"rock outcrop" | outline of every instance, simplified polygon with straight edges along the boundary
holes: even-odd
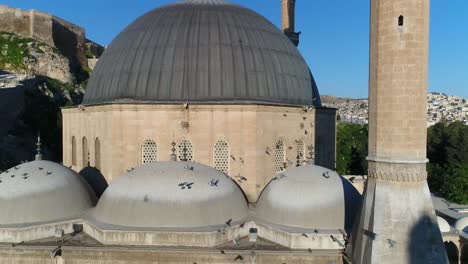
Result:
[[[72,83],[74,79],[70,68],[68,59],[64,56],[56,49],[44,43],[41,43],[29,38],[22,37],[9,33],[2,32],[4,33],[0,33],[0,69],[21,74],[25,74],[45,76],[54,79],[58,80],[64,83]]]

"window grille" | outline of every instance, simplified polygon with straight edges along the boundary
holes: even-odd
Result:
[[[226,174],[230,173],[229,172],[229,168],[230,164],[229,163],[230,161],[229,156],[230,158],[229,146],[227,142],[223,140],[219,140],[214,146],[214,155],[213,160],[214,158],[213,164],[214,162],[214,168]]]
[[[284,144],[283,140],[279,140],[276,144],[275,149],[275,170],[276,172],[280,172],[285,170],[285,151]]]
[[[296,156],[296,164],[297,166],[301,166],[303,163],[305,159],[304,154],[305,156],[305,145],[303,141],[302,140],[298,140],[296,143],[296,151],[297,149]]]
[[[98,168],[96,169],[101,170],[101,144],[99,138],[96,138],[95,143],[95,168]]]
[[[157,145],[155,141],[148,139],[143,142],[141,151],[142,157],[142,164],[150,163],[158,161],[157,160],[157,156],[158,152],[157,149]]]
[[[178,149],[178,159],[181,161],[193,161],[193,147],[190,141],[186,140],[181,140],[183,141],[179,142]]]

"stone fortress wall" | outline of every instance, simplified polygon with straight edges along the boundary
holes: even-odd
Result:
[[[87,66],[87,59],[85,54],[86,40],[86,34],[85,29],[50,14],[34,10],[23,10],[2,5],[0,5],[0,31],[11,33],[30,38],[56,48],[69,59],[72,69],[78,66],[82,67]]]

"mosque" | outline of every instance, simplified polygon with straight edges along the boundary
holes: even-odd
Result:
[[[221,0],[184,0],[157,8],[141,16],[122,31],[109,46],[94,69],[82,105],[63,109],[63,165],[41,159],[39,142],[36,160],[13,167],[0,175],[0,258],[10,263],[308,263],[328,264],[351,263],[355,255],[367,259],[365,246],[360,247],[362,232],[355,229],[353,241],[349,239],[354,226],[365,225],[371,206],[361,208],[361,197],[351,183],[333,171],[335,160],[336,111],[321,106],[320,97],[313,75],[297,48],[300,34],[294,28],[294,0],[283,0],[283,27],[281,31],[261,15],[247,8]],[[372,259],[358,263],[385,263]],[[351,246],[359,254],[347,251]]]

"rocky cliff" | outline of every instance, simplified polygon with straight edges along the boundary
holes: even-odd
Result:
[[[64,83],[71,83],[75,81],[70,68],[68,59],[63,55],[61,54],[59,50],[44,43],[38,42],[30,38],[21,37],[14,34],[4,32],[0,32],[0,69],[11,72],[22,74],[46,76],[50,78],[58,80]]]

